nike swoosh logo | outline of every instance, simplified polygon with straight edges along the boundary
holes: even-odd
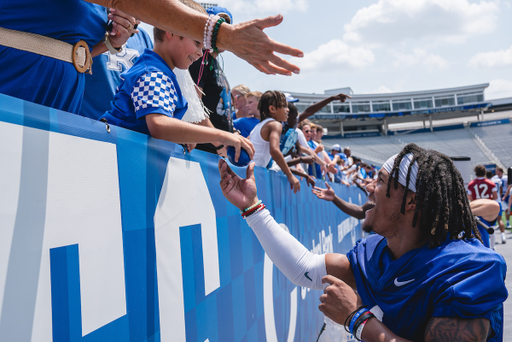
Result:
[[[304,274],[306,278],[310,280],[311,282],[312,280],[308,275],[309,272],[305,272],[305,274]]]
[[[395,286],[400,287],[410,283],[414,281],[416,280],[414,279],[413,279],[405,281],[398,281],[398,278],[395,278],[394,283]]]

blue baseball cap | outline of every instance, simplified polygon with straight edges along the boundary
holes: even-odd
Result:
[[[232,15],[226,8],[218,6],[214,6],[209,8],[205,11],[209,14],[217,15],[221,13],[224,13],[228,15],[230,19],[230,24],[233,24],[233,19]]]
[[[295,98],[289,93],[284,93],[284,94],[286,98],[287,102],[292,103],[297,102],[300,100]]]
[[[348,161],[348,158],[347,158],[345,153],[338,153],[337,155],[343,160],[346,162]]]

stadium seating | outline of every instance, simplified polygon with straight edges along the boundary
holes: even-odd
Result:
[[[504,167],[508,167],[512,166],[512,154],[510,148],[510,143],[512,135],[512,124],[503,124],[505,125],[500,125],[481,127],[471,127],[470,130],[475,133],[494,154],[500,160]]]
[[[350,147],[352,154],[361,158],[366,162],[373,163],[380,166],[391,156],[399,152],[407,143],[415,143],[421,147],[429,149],[435,149],[449,156],[467,156],[471,157],[471,169],[478,164],[491,164],[495,162],[480,148],[470,130],[472,130],[478,135],[487,146],[501,161],[505,166],[512,165],[512,157],[510,152],[505,151],[505,137],[512,135],[512,125],[502,125],[485,127],[460,129],[422,133],[360,138],[334,139],[327,139],[324,141],[327,149],[334,144],[339,144],[343,147]]]

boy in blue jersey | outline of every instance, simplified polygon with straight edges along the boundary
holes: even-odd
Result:
[[[503,340],[503,303],[508,295],[504,282],[506,267],[504,259],[492,250],[483,246],[470,207],[463,180],[450,158],[436,151],[422,149],[414,144],[408,144],[399,154],[392,157],[384,164],[375,180],[366,187],[369,194],[368,204],[360,209],[365,215],[363,229],[374,234],[362,240],[346,255],[333,253],[324,255],[314,255],[275,222],[266,209],[252,210],[245,217],[271,260],[294,284],[324,291],[319,308],[325,315],[340,324],[345,324],[356,339],[367,341],[496,341]],[[252,165],[247,168],[247,179],[240,179],[223,160],[218,164],[221,177],[220,185],[226,198],[241,210],[254,206],[262,206],[258,200]]]
[[[140,27],[137,28],[139,32],[135,34],[127,40],[126,44],[122,45],[118,53],[114,54],[107,51],[93,58],[92,71],[92,75],[86,75],[85,80],[85,90],[80,115],[97,120],[107,111],[111,108],[111,102],[114,98],[118,86],[121,82],[121,74],[132,67],[139,57],[143,54],[146,49],[153,49],[153,44],[148,33]]]
[[[203,120],[200,126],[181,121],[188,107],[187,101],[183,96],[175,75],[173,68],[186,69],[196,60],[202,56],[203,43],[170,32],[166,32],[155,27],[154,32],[155,45],[152,51],[147,49],[132,67],[121,75],[123,80],[119,86],[112,105],[112,109],[101,116],[109,123],[150,135],[155,138],[183,144],[206,143],[213,143],[217,145],[234,146],[236,150],[235,159],[239,160],[240,148],[244,148],[252,158],[254,150],[249,140],[237,135],[215,129],[208,120]],[[187,0],[179,0],[184,4],[197,11],[205,13],[203,7],[197,3]]]
[[[253,91],[245,95],[247,106],[246,104],[246,109],[248,116],[246,117],[239,118],[233,121],[233,127],[240,131],[241,135],[245,137],[249,137],[250,133],[254,128],[260,121],[260,113],[258,109],[258,104],[261,97],[262,93],[258,91]]]

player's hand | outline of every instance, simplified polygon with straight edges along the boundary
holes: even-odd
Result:
[[[343,281],[331,275],[327,275],[322,278],[322,283],[328,283],[329,284],[324,290],[324,294],[320,296],[321,303],[318,307],[320,311],[324,313],[328,317],[339,324],[343,325],[347,317],[355,310],[362,305],[362,301],[352,288]]]
[[[292,176],[288,178],[288,179],[290,183],[290,189],[292,189],[295,195],[299,190],[300,192],[300,182],[294,175],[290,175]]]
[[[335,193],[326,181],[325,185],[326,184],[327,189],[323,189],[315,186],[312,190],[312,192],[319,198],[328,201],[333,201],[335,197]]]
[[[277,74],[290,75],[293,73],[299,74],[300,70],[297,66],[292,64],[275,54],[276,52],[281,54],[290,55],[296,57],[303,57],[303,52],[299,50],[273,40],[262,31],[266,28],[279,25],[283,20],[283,15],[277,15],[268,17],[264,19],[256,19],[238,24],[234,25],[230,25],[224,24],[220,26],[219,33],[217,39],[217,46],[232,52],[237,56],[245,60],[261,72],[268,74]]]
[[[235,160],[237,163],[241,152],[241,148],[245,149],[252,161],[255,152],[254,147],[250,140],[240,135],[226,132],[223,135],[223,139],[221,143],[226,146],[233,146],[235,149]]]
[[[225,197],[234,205],[241,210],[243,210],[258,202],[256,185],[254,175],[254,171],[255,163],[250,163],[246,171],[246,178],[242,179],[230,168],[225,160],[221,159],[219,162],[219,169],[221,181],[220,182],[220,186]]]
[[[109,38],[111,45],[115,48],[119,48],[125,44],[128,39],[133,34],[139,33],[139,30],[134,28],[136,25],[140,24],[140,21],[121,11],[116,9],[111,8],[108,17],[112,22],[112,29],[109,33]]]

